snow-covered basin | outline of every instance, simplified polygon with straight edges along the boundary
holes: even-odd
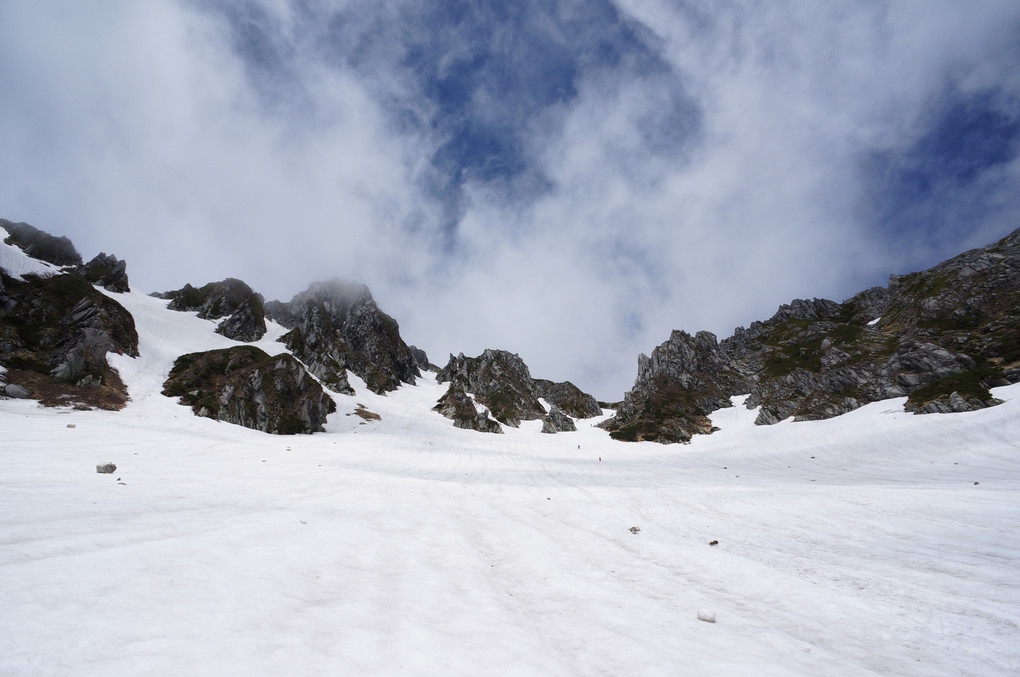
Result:
[[[721,431],[684,446],[615,443],[590,420],[578,422],[578,432],[543,436],[538,421],[495,435],[459,430],[430,409],[445,389],[427,378],[382,398],[356,384],[357,397],[340,396],[326,434],[280,438],[197,417],[158,392],[176,354],[235,344],[213,333],[214,323],[164,309],[166,302],[132,293],[114,296],[134,313],[141,340],[141,358],[115,358],[133,400],[121,413],[44,409],[31,402],[0,399],[0,674],[7,675],[890,675],[1014,675],[1020,673],[1020,386],[996,390],[1004,405],[966,414],[915,416],[902,412],[902,401],[879,402],[830,421],[754,427],[754,412],[738,406],[712,416]],[[274,325],[261,347],[279,353],[282,328]],[[359,402],[383,417],[376,423],[349,415]],[[116,462],[115,475],[96,474],[95,465]]]

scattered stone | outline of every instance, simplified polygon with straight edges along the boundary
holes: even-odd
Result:
[[[712,540],[709,544],[710,546],[714,546],[718,545],[719,541],[717,540]]]
[[[708,612],[698,611],[697,615],[697,619],[704,622],[711,623],[716,623],[716,617],[714,613]]]
[[[110,463],[102,464],[96,466],[97,473],[102,474],[111,474],[115,472],[117,468],[116,464]]]
[[[66,427],[70,429],[72,429],[76,428],[76,424],[67,424]]]
[[[632,534],[637,534],[641,531],[640,527],[636,526],[632,526],[629,530]]]

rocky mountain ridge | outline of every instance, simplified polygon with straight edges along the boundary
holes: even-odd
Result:
[[[785,419],[806,420],[834,417],[873,401],[908,396],[906,409],[920,414],[964,411],[997,405],[988,388],[1020,381],[1020,229],[992,245],[962,254],[923,272],[891,276],[888,286],[871,288],[841,303],[823,299],[795,300],[780,307],[770,319],[739,328],[721,342],[710,332],[675,332],[649,355],[639,355],[637,379],[612,418],[602,423],[614,439],[683,442],[714,430],[710,415],[743,394],[748,407],[760,407],[756,423],[766,426]],[[380,310],[366,286],[337,280],[313,284],[288,302],[268,301],[241,280],[231,279],[159,294],[170,308],[221,321],[215,331],[243,343],[264,337],[267,317],[290,329],[281,340],[294,356],[214,351],[181,357],[165,388],[202,415],[271,432],[313,432],[321,429],[333,400],[319,385],[337,393],[354,394],[348,370],[382,395],[431,371],[449,388],[434,408],[461,428],[497,433],[528,420],[541,420],[543,433],[575,430],[574,419],[601,415],[601,405],[571,383],[535,379],[518,354],[488,349],[477,357],[452,356],[441,370],[420,350],[403,342],[396,320]],[[96,287],[119,293],[129,290],[125,263],[103,252],[86,264],[68,239],[54,237],[27,225],[0,220],[5,236],[4,260],[17,268],[0,272],[0,395],[37,398],[44,403],[116,408],[126,403],[127,391],[105,359],[109,351],[137,356],[138,340],[130,312]]]
[[[675,332],[649,356],[640,355],[637,380],[615,416],[602,424],[616,439],[685,442],[693,435],[712,432],[710,412],[730,405],[730,396],[748,394],[747,407],[761,407],[756,424],[772,424],[787,418],[810,420],[840,415],[873,401],[909,395],[906,409],[918,413],[940,413],[971,410],[996,405],[987,388],[1020,381],[1020,229],[989,246],[962,254],[925,271],[890,278],[889,286],[869,289],[839,304],[825,299],[797,300],[782,306],[770,320],[735,329],[734,335],[720,342],[711,332]]]

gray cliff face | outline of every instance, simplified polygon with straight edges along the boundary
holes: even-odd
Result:
[[[308,434],[321,431],[328,415],[336,410],[335,403],[297,360],[286,353],[272,357],[252,346],[239,346],[232,348],[185,355],[178,358],[164,385],[163,395],[180,398],[180,403],[188,406],[198,415],[274,434]]]
[[[380,394],[394,390],[402,383],[415,384],[415,378],[421,375],[412,351],[401,338],[397,322],[378,308],[366,286],[336,280],[314,284],[287,303],[271,302],[266,306],[269,317],[292,330],[281,339],[308,367],[310,371],[336,392],[354,394],[345,371],[349,369],[364,380],[372,391]]]
[[[438,373],[437,379],[440,383],[449,382],[474,395],[476,400],[489,408],[494,418],[504,424],[517,428],[522,420],[536,420],[546,416],[546,411],[538,401],[539,395],[538,390],[527,366],[518,355],[506,351],[486,349],[478,358],[467,358],[462,353],[456,357],[451,355],[448,365]]]
[[[219,282],[208,283],[199,289],[187,284],[179,290],[154,295],[158,297],[171,300],[167,307],[171,310],[197,312],[198,316],[204,319],[226,318],[217,326],[216,331],[232,339],[245,342],[258,341],[266,332],[264,302],[263,297],[242,281],[234,278],[228,278]]]
[[[60,266],[79,266],[83,263],[81,257],[70,240],[66,237],[55,237],[36,228],[26,223],[17,223],[4,219],[0,219],[0,227],[6,230],[8,235],[3,242],[18,246],[31,257]]]
[[[502,434],[503,430],[497,421],[489,418],[487,410],[477,411],[473,401],[460,385],[451,383],[447,391],[437,403],[433,410],[454,421],[454,426],[458,428],[475,430],[481,432]]]
[[[987,388],[1020,381],[1020,229],[991,246],[967,252],[923,272],[891,277],[888,288],[871,288],[842,303],[821,299],[797,300],[781,307],[771,319],[735,330],[733,336],[716,345],[714,336],[701,332],[694,337],[678,331],[649,357],[639,357],[638,378],[615,417],[603,424],[617,440],[688,441],[693,434],[711,432],[709,413],[729,404],[729,396],[747,394],[747,407],[761,406],[757,424],[772,424],[790,417],[800,421],[833,417],[881,399],[909,396],[905,409],[919,413],[947,413],[997,405]]]
[[[101,286],[109,291],[123,293],[130,291],[126,269],[126,262],[102,252],[87,263],[77,269],[77,273],[93,284]]]

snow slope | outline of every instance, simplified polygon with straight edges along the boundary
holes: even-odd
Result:
[[[915,416],[902,413],[902,401],[879,402],[830,421],[754,427],[755,412],[736,406],[712,417],[722,431],[685,446],[615,443],[589,421],[578,421],[578,432],[543,436],[537,421],[495,436],[457,429],[429,409],[445,390],[427,378],[383,397],[359,387],[357,397],[339,396],[325,434],[282,438],[199,418],[158,392],[175,356],[235,343],[212,332],[215,323],[165,309],[166,302],[132,293],[113,295],[135,315],[142,357],[115,359],[133,399],[122,413],[60,411],[17,400],[0,400],[0,675],[854,675],[1020,675],[1020,385],[997,390],[1005,405],[966,414]],[[260,346],[276,354],[283,329],[274,325]],[[383,418],[374,423],[349,415],[359,402]],[[114,475],[96,475],[95,464],[110,461],[119,467]]]
[[[4,240],[11,234],[5,229],[0,226],[0,267],[9,276],[22,281],[24,275],[36,275],[40,277],[48,277],[60,273],[63,269],[62,267],[30,257],[18,246],[4,243]]]

